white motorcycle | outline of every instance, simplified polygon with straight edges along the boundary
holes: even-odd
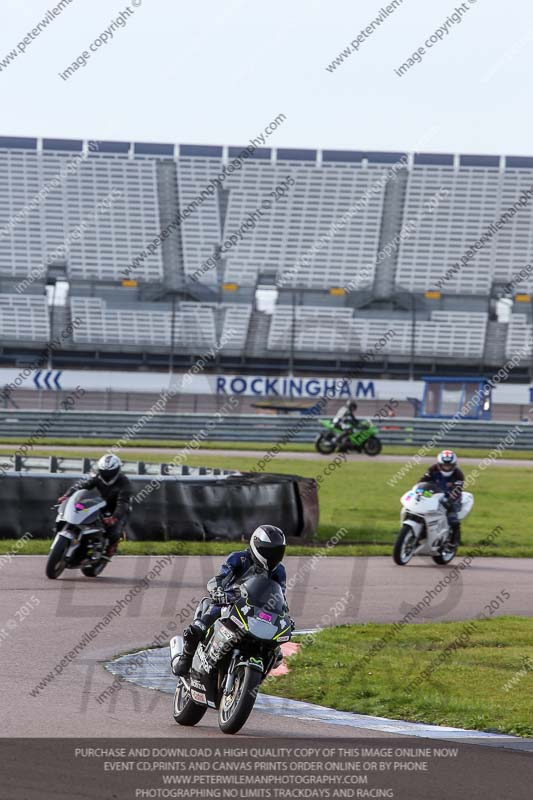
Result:
[[[65,569],[80,569],[86,577],[97,577],[103,570],[109,561],[105,556],[105,551],[108,541],[103,519],[107,502],[95,491],[78,490],[59,505],[56,520],[56,534],[51,546],[46,566],[46,576],[50,579],[57,579]]]
[[[406,565],[415,555],[432,557],[436,564],[445,565],[452,561],[458,547],[450,543],[451,533],[445,506],[446,496],[434,483],[422,482],[417,484],[401,497],[402,508],[400,518],[402,525],[394,546],[393,559],[397,565]],[[468,492],[462,492],[462,501],[458,516],[459,522],[468,515],[474,505],[474,496]]]

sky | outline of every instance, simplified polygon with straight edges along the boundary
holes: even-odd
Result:
[[[237,0],[180,2],[170,0],[88,0],[73,0],[37,35],[23,41],[59,0],[3,0],[0,33],[0,94],[2,105],[1,135],[11,135],[233,145],[244,145],[281,112],[286,118],[269,139],[269,146],[284,147],[533,155],[533,107],[529,88],[533,58],[533,3],[523,0],[503,4],[497,0],[394,0],[395,8],[384,0],[270,0],[266,3]],[[85,50],[89,58],[66,80],[60,77]],[[335,69],[326,69],[346,47],[352,51]],[[360,33],[377,18],[383,20],[366,34]],[[107,30],[108,43],[93,44]],[[422,47],[418,60],[407,60]],[[401,76],[397,72],[403,63],[408,64]],[[5,61],[13,49],[18,56]]]

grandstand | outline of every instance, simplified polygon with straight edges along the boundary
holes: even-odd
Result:
[[[217,369],[277,371],[290,368],[331,372],[360,362],[387,330],[393,332],[377,356],[367,360],[367,370],[395,375],[446,372],[465,374],[497,367],[520,350],[523,356],[517,378],[530,375],[533,277],[515,278],[533,256],[533,201],[523,202],[478,248],[472,249],[533,184],[533,158],[440,154],[252,148],[115,142],[98,142],[0,137],[0,321],[2,365],[21,363],[75,319],[79,322],[53,353],[54,365],[143,367],[182,366],[205,352],[215,352]],[[260,305],[261,289],[276,293],[273,307],[265,311]]]

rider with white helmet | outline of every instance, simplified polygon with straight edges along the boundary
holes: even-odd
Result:
[[[97,489],[101,496],[106,502],[106,511],[108,515],[104,519],[107,529],[108,544],[105,555],[108,559],[114,555],[131,511],[132,485],[129,479],[122,471],[122,461],[114,454],[106,454],[99,459],[95,472],[88,478],[78,482],[68,490],[66,494],[59,498],[57,502],[61,502],[76,491],[82,489],[86,490]]]
[[[458,466],[457,456],[454,451],[446,449],[440,452],[437,457],[437,463],[428,468],[420,480],[434,483],[447,495],[446,504],[447,514],[452,534],[450,543],[458,548],[460,542],[460,523],[458,519],[458,513],[461,507],[462,493],[464,482],[464,474]]]

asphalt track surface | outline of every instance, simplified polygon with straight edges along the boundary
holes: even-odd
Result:
[[[180,632],[188,620],[175,618],[203,595],[206,582],[218,568],[219,557],[171,557],[160,573],[113,618],[61,672],[34,697],[29,693],[89,631],[165,557],[157,556],[117,556],[99,579],[84,578],[79,571],[67,571],[55,582],[44,576],[45,556],[18,556],[2,567],[0,587],[0,668],[3,679],[0,685],[1,737],[111,737],[130,736],[191,738],[191,730],[174,725],[170,696],[128,684],[110,700],[99,705],[95,698],[111,684],[112,678],[102,665],[118,654],[147,647],[163,629],[171,636]],[[302,577],[289,592],[290,609],[300,629],[351,622],[392,622],[400,619],[433,590],[434,594],[416,621],[460,620],[474,617],[504,588],[512,595],[499,613],[524,615],[530,611],[533,559],[477,559],[439,592],[435,588],[452,568],[438,568],[430,560],[418,559],[406,568],[396,567],[389,558],[319,558],[314,569],[308,570],[309,558],[287,558],[288,575]],[[241,736],[382,737],[386,734],[311,721],[276,716],[254,711]],[[208,713],[192,735],[209,738],[219,734],[215,713]],[[353,596],[346,609],[335,612],[335,606],[347,591]],[[26,616],[19,612],[23,606],[30,609]]]
[[[199,448],[193,452],[195,456],[205,455],[210,456],[255,458],[259,461],[274,443],[265,443],[265,450],[252,450]],[[71,452],[76,455],[95,455],[104,453],[107,449],[102,446],[98,447],[71,445],[47,445],[38,447],[39,450],[53,454],[58,450]],[[347,453],[347,460],[378,463],[380,461],[390,463],[407,464],[412,457],[405,455],[398,455],[383,453],[377,457],[371,458],[363,454]],[[128,460],[127,454],[129,449],[137,453],[154,454],[174,457],[185,452],[187,448],[165,448],[133,447],[122,451],[122,459]],[[287,450],[280,451],[279,457],[307,461],[324,461],[335,456],[327,456],[312,452],[302,452]],[[497,458],[491,463],[491,467],[528,467],[533,468],[533,459],[509,459]],[[483,458],[460,458],[462,464],[471,465],[478,464]],[[417,463],[430,464],[434,462],[436,458],[431,457],[421,457]],[[13,450],[14,445],[0,444],[0,452]],[[275,460],[270,462],[274,468]]]

